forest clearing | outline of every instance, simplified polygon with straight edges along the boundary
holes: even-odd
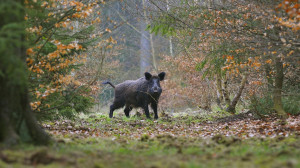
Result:
[[[300,5],[299,0],[119,0],[0,0],[0,168],[54,168],[76,167],[83,168],[129,167],[164,168],[225,167],[300,168]]]

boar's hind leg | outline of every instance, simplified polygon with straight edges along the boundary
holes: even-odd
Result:
[[[157,108],[157,103],[151,103],[151,108],[153,109],[154,113],[154,119],[158,119]]]
[[[130,106],[126,106],[124,110],[124,112],[127,118],[129,118],[129,114],[132,109]]]
[[[121,104],[115,103],[110,106],[110,110],[109,117],[112,118],[113,116],[113,111],[120,108],[124,106],[124,104]]]

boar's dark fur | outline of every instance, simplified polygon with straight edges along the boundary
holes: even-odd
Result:
[[[113,116],[113,111],[117,109],[121,108],[125,106],[124,112],[127,117],[129,117],[129,115],[130,111],[134,108],[139,108],[139,107],[143,108],[148,119],[149,118],[150,118],[148,105],[150,104],[154,112],[154,118],[156,119],[158,118],[157,109],[158,101],[162,91],[160,84],[160,81],[164,80],[165,74],[165,72],[162,72],[156,76],[157,75],[152,75],[148,72],[145,72],[145,77],[140,78],[136,80],[128,80],[115,86],[111,83],[107,81],[102,84],[110,84],[115,90],[115,95],[113,104],[110,106],[110,110],[109,117],[112,118]]]

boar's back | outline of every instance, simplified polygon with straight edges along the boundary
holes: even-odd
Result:
[[[143,97],[147,96],[147,83],[148,81],[143,78],[139,78],[141,79],[133,80],[128,80],[124,82],[117,85],[116,84],[115,91],[115,100],[120,101],[124,101],[126,105],[129,105],[135,107],[141,107],[143,104],[145,100],[144,101]]]

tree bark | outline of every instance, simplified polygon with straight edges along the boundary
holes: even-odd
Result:
[[[247,75],[248,77],[247,73],[246,75],[243,75],[241,83],[237,93],[230,104],[227,108],[226,111],[228,112],[235,113],[236,111],[235,109],[239,99],[240,99],[241,95],[246,83],[247,79]]]
[[[284,111],[282,103],[282,89],[284,76],[283,71],[283,64],[280,60],[280,57],[276,57],[275,62],[276,73],[275,78],[275,85],[273,93],[273,95],[274,109],[281,118],[287,118],[287,113]]]

